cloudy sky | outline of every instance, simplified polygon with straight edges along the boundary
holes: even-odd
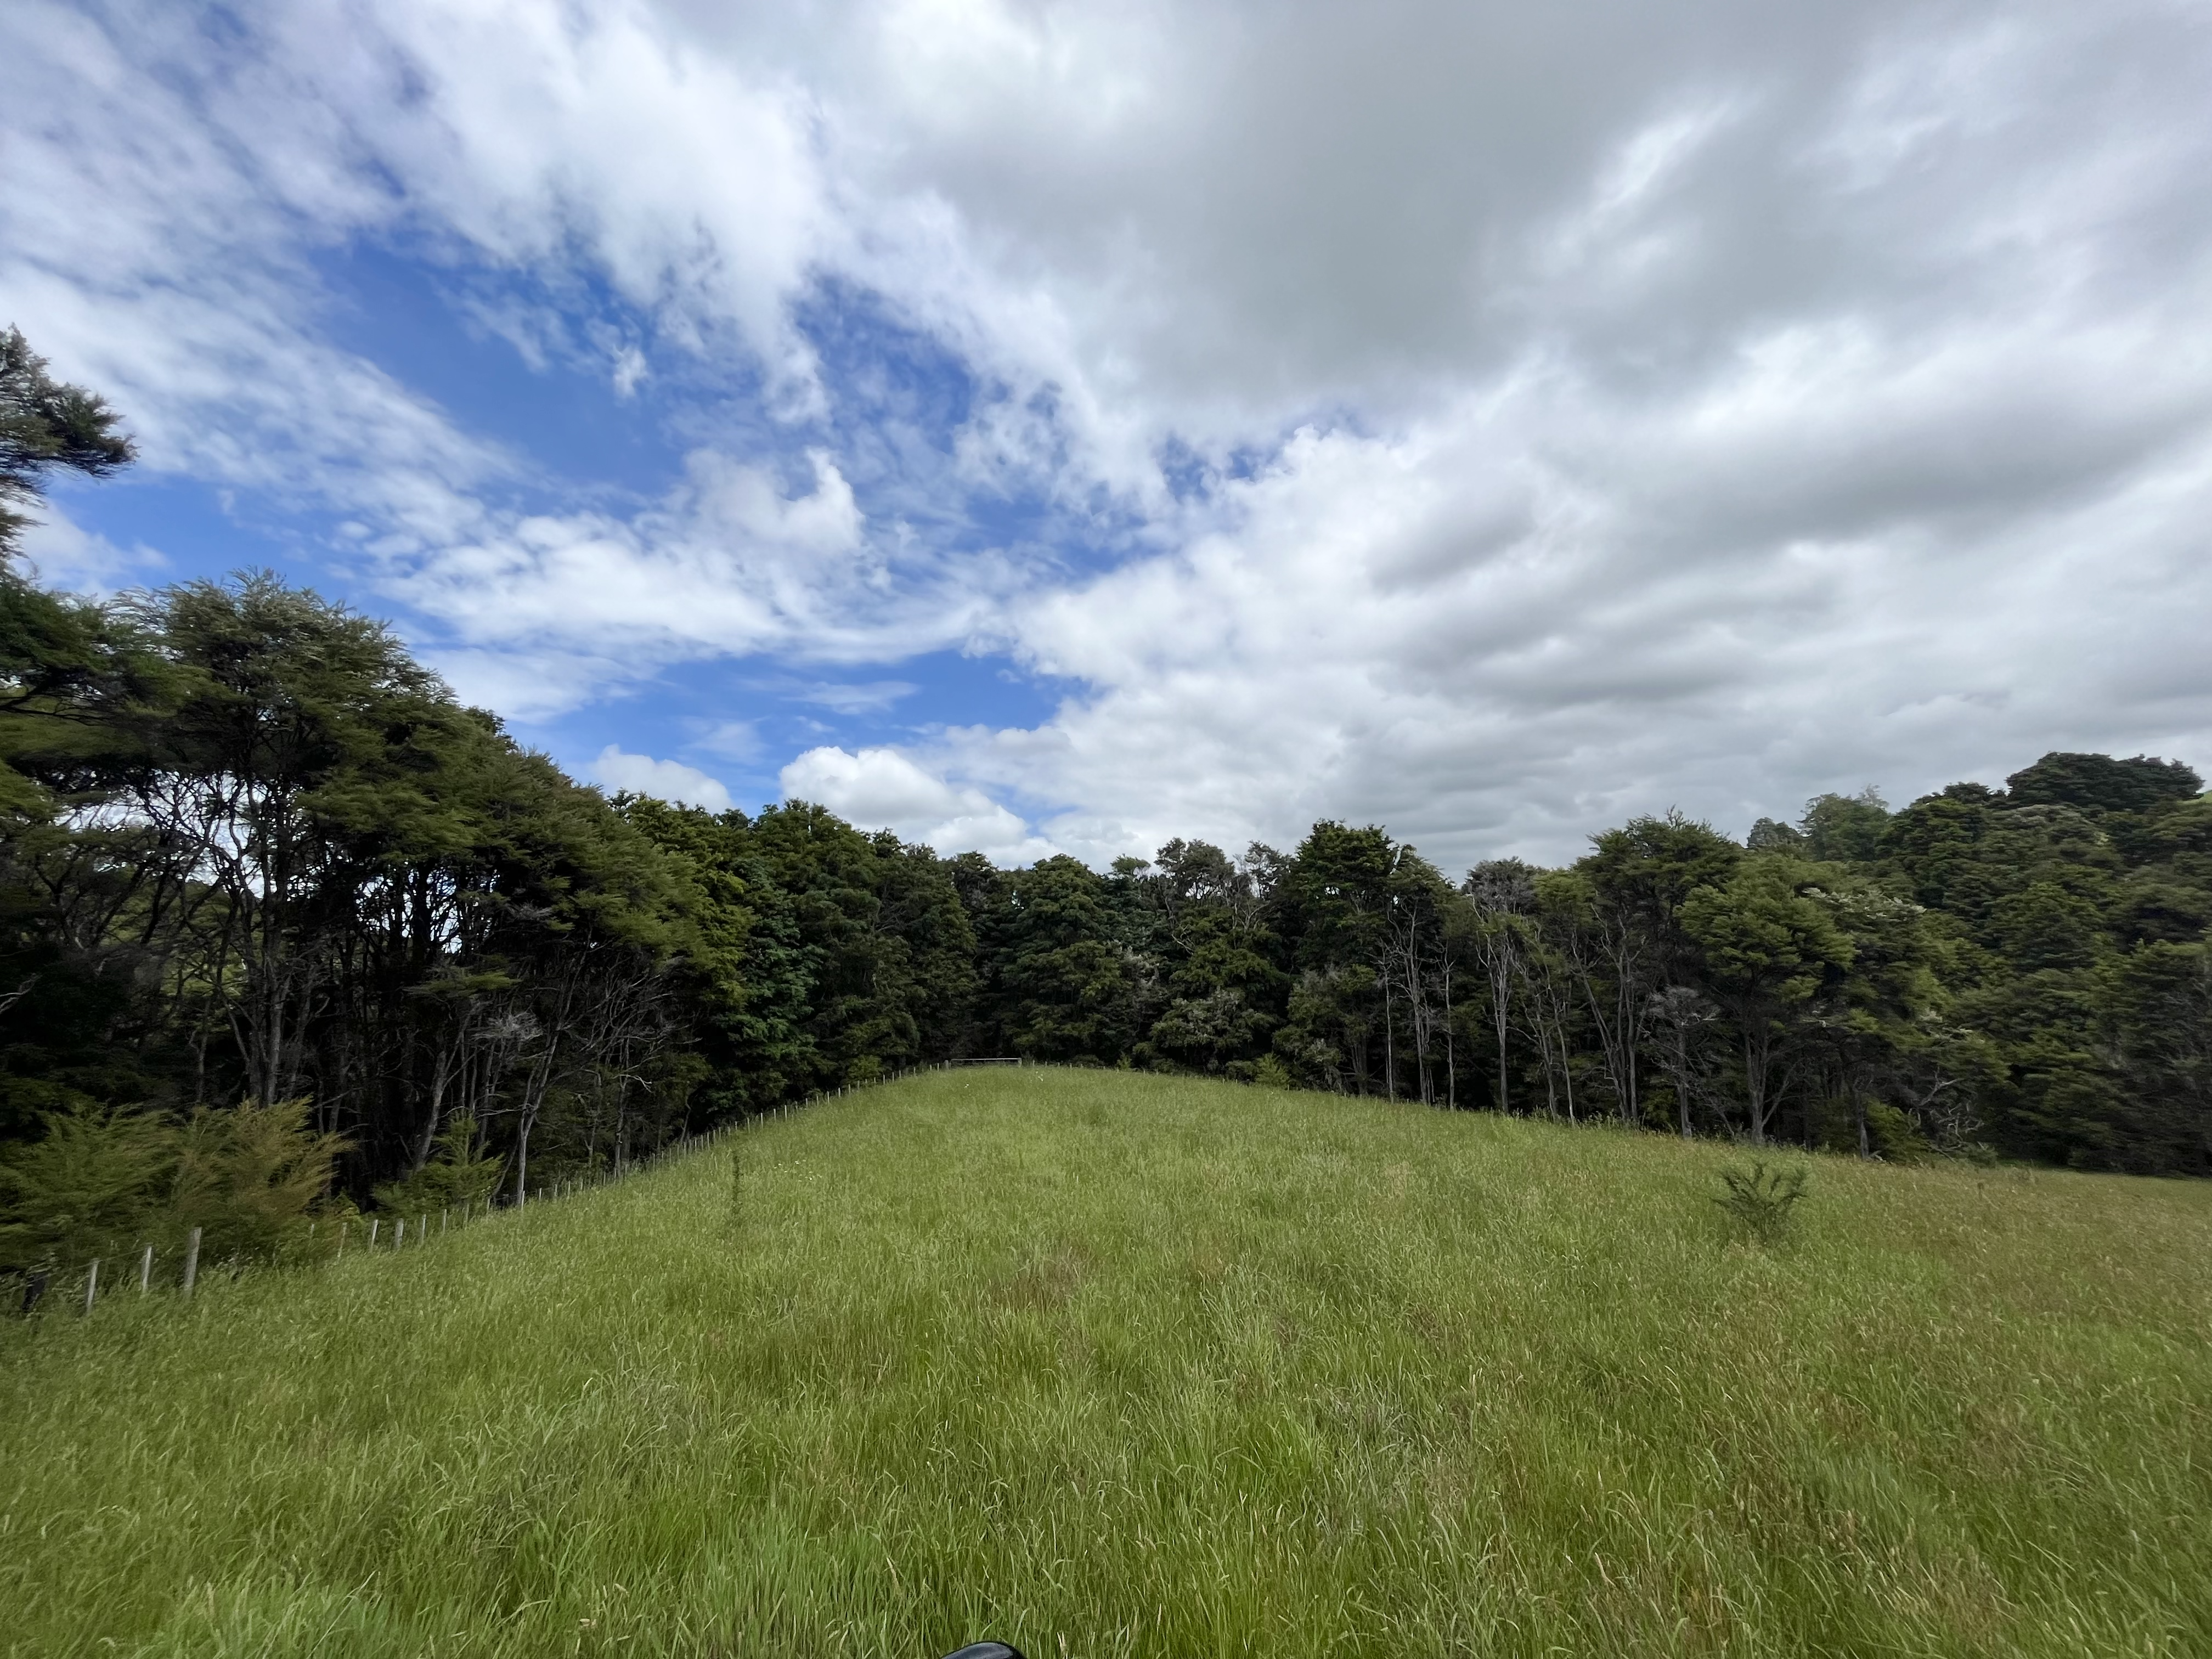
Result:
[[[1893,800],[2069,747],[2176,755],[2212,770],[2212,8],[2197,0],[1755,0],[1052,4],[1038,0],[382,0],[9,4],[0,9],[0,319],[125,410],[145,460],[126,481],[60,491],[33,549],[48,579],[106,589],[266,564],[387,617],[459,688],[586,779],[720,805],[801,796],[947,849],[1107,858],[1181,834],[1290,842],[1317,816],[1385,823],[1449,866],[1505,850],[1557,860],[1625,814],[1678,805],[1735,833],[1822,790],[1880,784]]]

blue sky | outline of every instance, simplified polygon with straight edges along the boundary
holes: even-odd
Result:
[[[710,355],[657,338],[653,317],[623,303],[584,270],[557,293],[499,268],[449,269],[411,250],[363,246],[320,263],[333,317],[329,337],[438,405],[455,423],[494,438],[520,462],[510,499],[520,511],[560,514],[589,503],[621,515],[645,511],[684,482],[686,457],[702,448],[768,467],[787,495],[811,489],[810,453],[826,452],[850,486],[862,515],[954,555],[1029,545],[1071,565],[1097,557],[1096,537],[1028,490],[976,489],[950,476],[953,447],[980,395],[968,368],[926,335],[897,325],[864,293],[821,283],[793,307],[793,330],[815,357],[820,406],[801,416],[772,408],[770,391],[742,351]],[[605,748],[674,758],[707,771],[746,808],[781,798],[778,773],[793,755],[828,744],[850,749],[911,743],[951,725],[1030,726],[1048,719],[1066,688],[1000,650],[975,647],[822,659],[803,650],[674,660],[580,707],[517,721],[518,732],[591,778]],[[345,558],[318,555],[329,526],[295,520],[289,569],[305,555],[315,583],[375,611],[386,605]],[[635,379],[625,385],[608,371],[611,338]],[[218,539],[195,560],[226,556]]]
[[[1018,550],[1028,566],[1066,572],[1108,567],[1136,525],[1109,500],[1066,506],[1023,482],[978,485],[955,476],[955,447],[990,389],[929,334],[896,323],[873,295],[834,281],[813,284],[792,307],[793,331],[814,360],[815,405],[801,413],[782,406],[743,348],[719,352],[659,338],[653,317],[611,294],[586,265],[552,287],[533,274],[447,259],[413,238],[394,238],[322,253],[313,261],[319,337],[433,406],[447,422],[499,448],[512,469],[483,495],[515,514],[646,513],[685,483],[687,458],[703,450],[765,468],[787,495],[811,492],[813,454],[828,455],[868,521],[951,557]],[[793,756],[829,744],[851,751],[924,743],[951,726],[1036,726],[1079,689],[981,640],[939,649],[820,654],[804,648],[737,655],[674,653],[568,707],[510,700],[513,729],[589,781],[677,789],[750,808],[783,797],[780,773]],[[169,471],[141,471],[118,482],[60,487],[56,502],[76,530],[149,559],[129,566],[128,580],[158,583],[266,565],[396,623],[434,661],[453,636],[434,617],[394,601],[348,531],[356,519],[287,492],[243,490]],[[1201,469],[1183,459],[1185,488],[1202,488]],[[638,768],[638,757],[663,757],[659,773]]]
[[[933,844],[1018,862],[1059,848],[1097,862],[1182,835],[1288,842],[1320,816],[1388,823],[1448,864],[1506,852],[1559,860],[1625,814],[1680,806],[1735,831],[1827,788],[1912,793],[2069,747],[2212,759],[2202,624],[2212,601],[2212,20],[2193,5],[1702,0],[1666,11],[1608,0],[1543,8],[842,0],[795,9],[660,0],[248,0],[207,9],[136,0],[17,0],[0,21],[0,318],[124,410],[145,458],[127,479],[60,491],[33,550],[49,577],[94,589],[268,565],[387,618],[461,690],[590,781],[749,807],[792,793]]]

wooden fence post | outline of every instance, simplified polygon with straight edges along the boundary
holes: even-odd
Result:
[[[191,1296],[196,1281],[197,1269],[202,1237],[202,1227],[193,1226],[188,1235],[185,1261],[184,1265],[182,1287],[184,1296],[188,1298]]]
[[[139,1287],[142,1296],[149,1292],[150,1283],[150,1273],[154,1255],[154,1246],[149,1243],[145,1246],[142,1255]]]
[[[418,1215],[418,1246],[427,1243],[428,1234],[427,1221],[427,1212]]]
[[[100,1262],[100,1259],[94,1258],[88,1270],[82,1312],[88,1315],[93,1307],[96,1294]]]
[[[375,1247],[380,1225],[380,1218],[372,1217],[369,1234],[366,1247],[368,1250],[373,1252]]]

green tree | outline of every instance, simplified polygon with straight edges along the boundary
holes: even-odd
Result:
[[[1216,846],[1177,839],[1166,844],[1133,888],[1141,914],[1139,948],[1152,958],[1164,983],[1167,1003],[1136,1052],[1139,1060],[1164,1061],[1205,1072],[1249,1076],[1278,1024],[1287,978],[1272,960],[1277,943],[1266,922],[1262,900],[1251,874]]]
[[[145,725],[141,763],[121,770],[112,791],[135,822],[153,828],[169,859],[161,902],[180,905],[214,1018],[235,1036],[247,1093],[265,1105],[301,1096],[309,1059],[310,1018],[330,988],[339,908],[333,901],[349,861],[346,830],[366,817],[391,815],[390,803],[370,804],[388,791],[420,797],[422,774],[458,734],[461,714],[434,676],[414,663],[385,627],[258,573],[227,583],[189,582],[137,601],[134,617],[179,672],[185,690],[173,708]]]
[[[50,1116],[40,1139],[0,1148],[0,1267],[20,1269],[47,1266],[70,1266],[99,1257],[113,1259],[147,1238],[151,1218],[167,1197],[176,1161],[175,1129],[158,1116],[76,1102]]]
[[[46,361],[32,351],[20,330],[11,327],[0,336],[0,561],[13,560],[29,517],[19,509],[40,499],[47,476],[62,470],[94,477],[106,476],[130,463],[135,453],[131,441],[117,429],[119,417],[97,393],[52,379]]]
[[[1304,1064],[1308,1077],[1327,1076],[1359,1093],[1395,1091],[1392,1034],[1396,974],[1389,968],[1392,882],[1399,866],[1400,847],[1378,826],[1353,829],[1336,821],[1316,823],[1281,869],[1270,897],[1273,927],[1283,936],[1298,981],[1290,998],[1288,1022],[1274,1040],[1279,1054]]]
[[[1890,816],[1888,809],[1877,790],[1870,785],[1854,797],[1829,793],[1808,800],[1799,822],[1803,855],[1817,862],[1869,863],[1880,858]]]
[[[1991,908],[1990,927],[1999,947],[2015,969],[2068,969],[2087,967],[2097,955],[2102,919],[2094,902],[2051,881],[2038,881],[1997,902]]]
[[[1745,862],[1724,886],[1705,884],[1692,890],[1680,906],[1680,921],[1701,956],[1701,988],[1730,1023],[1740,1060],[1745,1127],[1753,1145],[1765,1145],[1772,1118],[1786,1085],[1801,1015],[1810,1002],[1849,968],[1853,945],[1830,908],[1815,896],[1822,878],[1819,867],[1767,855]]]
[[[1516,1000],[1527,980],[1526,959],[1533,944],[1539,872],[1518,859],[1487,860],[1471,870],[1461,890],[1469,902],[1472,925],[1468,931],[1468,949],[1482,976],[1486,994],[1489,1034],[1494,1048],[1493,1100],[1498,1111],[1512,1110],[1509,1043],[1516,1025]]]
[[[486,1203],[498,1186],[503,1161],[486,1153],[481,1126],[472,1114],[463,1112],[448,1120],[436,1137],[428,1157],[401,1179],[377,1185],[374,1193],[379,1206],[404,1215]]]
[[[2099,1149],[2110,1166],[2142,1173],[2212,1176],[2212,956],[2205,945],[2154,941],[2107,962],[2099,973],[2094,1004],[2100,1047],[2119,1085],[2107,1098],[2108,1127]]]
[[[1049,1060],[1086,1060],[1111,1064],[1130,1052],[1151,1022],[1149,1005],[1154,994],[1146,959],[1120,938],[1105,880],[1074,859],[1057,854],[1006,878],[1001,903],[991,920],[986,939],[999,1028],[1015,1054]]]
[[[1917,801],[1892,817],[1885,828],[1882,851],[1905,878],[1913,896],[1921,904],[1960,916],[1971,924],[1984,917],[2008,885],[2003,875],[1984,858],[1984,847],[1998,816],[1999,800],[1995,793],[1979,785],[1962,785]]]
[[[207,1260],[273,1260],[298,1242],[308,1209],[328,1192],[343,1143],[338,1137],[316,1131],[309,1122],[308,1103],[304,1098],[269,1103],[250,1101],[226,1109],[199,1109],[184,1124],[176,1139],[176,1165],[169,1209],[171,1234],[197,1226],[203,1230],[202,1256]]]
[[[2160,804],[2192,799],[2204,789],[2202,776],[2183,763],[2140,755],[2123,760],[2102,755],[2053,751],[2007,779],[2007,792],[2014,803],[2026,805],[2060,805],[2097,812],[2137,812]]]

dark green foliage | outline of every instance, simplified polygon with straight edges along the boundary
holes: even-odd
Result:
[[[2206,945],[2154,941],[2109,960],[2100,969],[2092,1001],[2098,1056],[2118,1085],[2105,1099],[2106,1132],[2100,1140],[2101,1162],[2123,1170],[2212,1176],[2212,958]]]
[[[2027,970],[2083,968],[2094,959],[2100,920],[2096,906],[2089,900],[2051,881],[2039,881],[1995,902],[1990,913],[1990,930],[1999,948],[2015,967]]]
[[[309,1126],[305,1100],[198,1110],[180,1124],[149,1114],[81,1106],[52,1115],[40,1139],[0,1150],[0,1267],[24,1267],[105,1258],[114,1262],[147,1243],[172,1248],[194,1226],[202,1229],[202,1257],[210,1261],[273,1259],[299,1241],[308,1211],[326,1194],[343,1142]]]
[[[1723,1169],[1721,1177],[1725,1191],[1713,1200],[1757,1243],[1770,1246],[1779,1243],[1788,1235],[1796,1206],[1807,1196],[1808,1176],[1802,1166],[1770,1170],[1763,1161],[1755,1160],[1747,1170]]]
[[[266,1114],[289,1099],[312,1099],[313,1129],[351,1143],[343,1180],[357,1192],[420,1171],[457,1113],[474,1116],[519,1186],[541,1125],[579,1161],[635,1132],[665,1135],[684,1068],[674,1056],[687,1018],[677,974],[697,917],[677,869],[601,798],[510,743],[490,718],[464,708],[379,625],[261,574],[144,595],[120,614],[85,614],[86,635],[131,667],[115,696],[31,691],[37,663],[9,664],[17,696],[0,708],[0,738],[43,799],[15,817],[0,848],[0,958],[18,977],[0,1012],[0,1059],[15,1133],[36,1136],[47,1110],[75,1102],[173,1112],[188,1153],[212,1127],[192,1113],[210,1098],[245,1097]],[[263,1200],[232,1195],[210,1201],[246,1254],[261,1249]],[[274,1157],[273,1122],[222,1158]],[[264,1184],[290,1189],[295,1172],[271,1163]]]
[[[145,1223],[166,1198],[175,1171],[175,1127],[151,1115],[74,1103],[47,1117],[40,1139],[0,1147],[0,1267],[25,1267],[115,1256],[140,1240]]]
[[[1128,944],[1109,880],[1061,854],[1008,876],[984,934],[996,1012],[995,1027],[1006,1052],[1048,1060],[1112,1060],[1129,1052],[1146,1030],[1155,990],[1149,963]]]
[[[0,562],[12,557],[27,518],[18,508],[39,498],[45,475],[59,469],[100,477],[129,463],[134,453],[131,441],[116,429],[118,417],[100,397],[82,388],[53,380],[44,359],[33,353],[21,331],[12,326],[0,335]]]
[[[1147,1036],[1133,1051],[1138,1063],[1252,1078],[1279,1023],[1285,975],[1275,961],[1280,945],[1262,909],[1258,859],[1273,856],[1260,848],[1241,862],[1209,843],[1175,840],[1161,848],[1155,864],[1122,871],[1125,931],[1133,944],[1157,963],[1160,1006]]]
[[[1809,800],[1799,822],[1805,855],[1818,861],[1865,861],[1878,857],[1891,815],[1877,791],[1870,786],[1854,797],[1829,793]]]
[[[1801,852],[1804,845],[1804,835],[1798,829],[1768,817],[1756,819],[1747,836],[1746,846],[1751,852]]]
[[[403,1179],[379,1184],[374,1190],[378,1206],[405,1215],[486,1203],[498,1185],[502,1166],[500,1158],[484,1155],[482,1127],[472,1115],[465,1112],[453,1117],[435,1138],[429,1159]]]
[[[168,1223],[173,1234],[194,1226],[202,1228],[204,1259],[270,1260],[299,1238],[300,1224],[310,1208],[326,1194],[344,1143],[337,1136],[317,1132],[310,1122],[307,1099],[264,1103],[249,1101],[226,1110],[197,1109],[179,1133]]]
[[[1699,988],[1722,1012],[1739,1086],[1732,1091],[1741,1101],[1742,1127],[1754,1145],[1764,1145],[1780,1103],[1781,1072],[1789,1063],[1791,1040],[1817,1000],[1834,1001],[1854,957],[1854,945],[1822,883],[1820,868],[1785,857],[1764,857],[1742,863],[1725,885],[1704,885],[1691,890],[1676,913],[1702,963]]]
[[[1620,829],[1602,832],[1592,838],[1593,853],[1579,865],[1602,895],[1662,927],[1680,904],[1698,887],[1725,884],[1741,860],[1743,850],[1708,825],[1671,812],[1662,817],[1639,817]]]
[[[2020,805],[2063,805],[2091,811],[2138,812],[2196,797],[2203,788],[2203,781],[2195,770],[2182,763],[2138,755],[2123,761],[2102,755],[2052,752],[2006,780],[2010,800]]]
[[[1985,917],[2006,878],[1984,854],[1996,813],[1990,800],[1960,797],[1948,792],[1917,801],[1893,817],[1886,828],[1882,847],[1883,857],[1905,879],[1911,897],[1927,907],[1973,918]]]

